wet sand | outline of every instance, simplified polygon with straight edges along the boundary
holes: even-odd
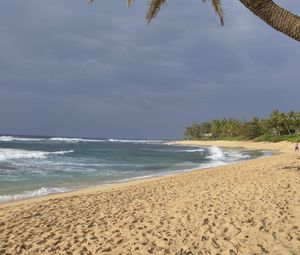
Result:
[[[217,145],[227,147],[245,147],[251,149],[272,149],[281,153],[268,157],[245,161],[235,164],[146,180],[95,188],[86,190],[5,204],[0,206],[0,254],[176,254],[180,255],[205,254],[300,254],[300,153],[294,153],[290,143],[265,144],[261,143],[217,142],[199,142],[187,142],[191,145]]]

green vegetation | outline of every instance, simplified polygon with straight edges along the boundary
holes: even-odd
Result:
[[[292,111],[284,113],[274,109],[267,119],[255,117],[248,121],[229,118],[229,119],[224,118],[220,120],[214,119],[208,122],[196,123],[192,124],[191,126],[186,128],[185,134],[185,138],[189,140],[244,140],[267,141],[271,142],[288,141],[295,142],[300,140],[300,112],[296,112]]]

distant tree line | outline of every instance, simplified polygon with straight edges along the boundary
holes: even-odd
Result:
[[[218,119],[214,119],[208,122],[195,123],[185,129],[185,138],[191,140],[201,140],[205,139],[209,140],[214,139],[218,139],[253,140],[251,139],[260,140],[267,140],[274,141],[285,140],[279,138],[286,138],[290,137],[300,139],[300,112],[291,111],[286,113],[275,110],[273,110],[267,119],[257,117],[253,117],[252,120],[242,120],[230,118]]]

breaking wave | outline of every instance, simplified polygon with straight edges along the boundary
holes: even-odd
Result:
[[[158,144],[164,142],[163,140],[132,140],[126,139],[128,140],[120,139],[108,139],[109,142],[124,143],[132,143],[139,144],[137,143],[152,144]]]
[[[23,137],[7,136],[0,136],[0,141],[4,142],[17,141],[43,141],[47,139],[44,138],[27,138]]]
[[[191,149],[179,150],[176,152],[204,152],[205,150],[201,148],[197,149]]]
[[[63,142],[75,143],[82,142],[105,142],[108,140],[95,139],[91,139],[75,138],[70,138],[56,137],[52,137],[54,138],[49,138],[50,141]]]
[[[62,155],[75,152],[73,150],[63,151],[48,152],[42,151],[34,151],[18,149],[0,149],[0,161],[4,161],[14,159],[23,159],[38,158],[42,159],[46,158],[50,155]]]
[[[209,153],[210,155],[205,158],[210,159],[216,162],[228,162],[239,161],[239,160],[251,158],[251,156],[247,153],[239,151],[231,150],[223,150],[216,146],[214,146],[209,148]]]
[[[211,159],[216,161],[225,160],[226,158],[225,154],[224,153],[220,148],[216,146],[213,146],[209,148],[209,151],[210,155],[205,158]]]

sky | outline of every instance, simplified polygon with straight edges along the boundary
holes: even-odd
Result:
[[[91,6],[84,0],[1,0],[0,5],[0,134],[17,134],[85,137],[171,139],[183,138],[185,127],[195,122],[207,121],[214,118],[233,118],[248,119],[254,116],[265,117],[274,109],[300,111],[300,88],[299,84],[300,56],[300,44],[271,28],[245,8],[239,1],[223,1],[226,26],[222,27],[209,2],[204,4],[199,0],[169,0],[157,16],[149,25],[144,18],[148,5],[148,1],[136,1],[132,7],[128,9],[125,1],[112,1],[96,0]],[[300,1],[290,0],[276,1],[295,13],[300,14]]]

